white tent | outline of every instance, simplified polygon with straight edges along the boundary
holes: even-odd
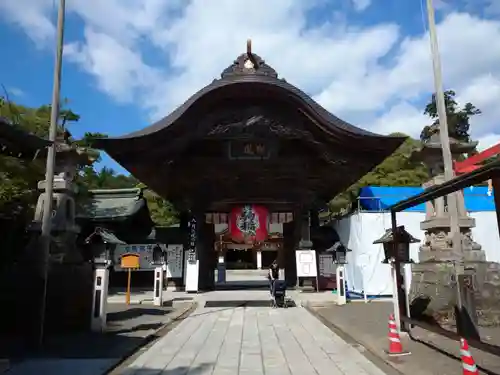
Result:
[[[390,269],[390,265],[382,264],[384,257],[383,244],[373,244],[373,241],[381,237],[385,230],[391,227],[390,212],[359,212],[337,221],[334,225],[342,241],[351,251],[347,255],[346,275],[348,290],[361,295],[365,292],[369,297],[392,296],[392,285]],[[486,254],[487,261],[500,263],[500,240],[497,225],[496,212],[492,211],[471,212],[470,216],[476,219],[476,227],[472,229],[473,239],[481,245]],[[415,237],[423,241],[424,233],[420,228],[420,222],[424,220],[426,214],[422,212],[402,212],[397,214],[397,225],[404,225],[406,230]],[[420,243],[410,244],[410,256],[417,263]],[[408,282],[411,282],[411,265],[406,265],[406,274]]]

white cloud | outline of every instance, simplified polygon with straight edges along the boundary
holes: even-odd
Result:
[[[39,47],[44,47],[49,39],[53,37],[55,33],[55,27],[53,23],[54,15],[52,4],[52,0],[2,0],[0,3],[0,18],[21,27],[36,44]]]
[[[377,118],[373,124],[366,124],[366,126],[375,129],[380,133],[387,134],[398,132],[406,133],[406,134],[410,133],[417,138],[421,129],[430,123],[429,118],[424,115],[422,110],[416,108],[416,107],[405,101],[401,101],[393,106],[385,113],[381,116]]]
[[[69,13],[78,15],[85,23],[84,40],[70,41],[66,48],[68,58],[94,77],[100,90],[121,101],[137,101],[156,118],[169,112],[197,90],[209,83],[245,49],[245,39],[251,37],[255,51],[276,69],[281,76],[311,94],[328,109],[347,120],[382,133],[401,131],[417,136],[428,120],[422,115],[423,105],[433,90],[432,69],[428,35],[405,36],[396,21],[367,27],[353,26],[347,22],[339,22],[333,11],[325,23],[313,25],[307,16],[311,9],[325,6],[325,0],[271,0],[254,0],[251,7],[233,0],[193,0],[189,2],[158,0],[73,0],[69,6]],[[500,99],[500,44],[491,42],[500,39],[500,20],[479,18],[466,13],[458,13],[448,6],[445,17],[438,27],[445,88],[452,88],[458,93],[460,102],[471,101],[484,112],[474,119],[471,127],[472,135],[486,143],[499,135]],[[41,44],[52,38],[54,26],[50,23],[52,0],[1,0],[0,7],[6,17],[22,27],[35,42]],[[351,0],[354,7],[360,11],[370,5],[370,1]],[[493,9],[499,0],[485,0]],[[153,50],[155,55],[154,64],[150,62]]]
[[[155,85],[161,75],[156,69],[150,67],[144,63],[138,55],[120,43],[110,35],[98,32],[87,28],[84,33],[86,44],[75,42],[68,44],[65,49],[65,54],[70,60],[79,64],[89,73],[99,78],[97,82],[100,89],[112,96],[119,101],[128,102],[133,100],[135,91],[144,89],[147,86]]]
[[[371,4],[371,0],[351,0],[355,9],[358,11],[362,11],[368,8]]]
[[[478,147],[477,147],[479,151],[482,151],[492,146],[496,145],[500,143],[500,134],[489,133],[482,136],[477,139],[479,143],[478,142]]]
[[[12,95],[15,97],[21,97],[25,95],[25,92],[21,89],[17,87],[8,87],[6,90],[8,95]]]
[[[477,76],[473,79],[461,90],[457,99],[460,103],[471,102],[482,111],[481,115],[475,117],[471,131],[479,135],[486,133],[495,132],[500,135],[500,75],[495,75],[491,73]]]

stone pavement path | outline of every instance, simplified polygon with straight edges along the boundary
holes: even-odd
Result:
[[[330,330],[303,308],[273,309],[266,307],[240,307],[236,308],[200,308],[167,335],[162,338],[121,373],[128,375],[150,375],[154,374],[173,375],[200,375],[204,374],[219,375],[330,375],[338,374],[351,375],[385,375],[382,371],[351,346]]]

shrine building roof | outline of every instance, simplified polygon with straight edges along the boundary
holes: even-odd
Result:
[[[148,127],[123,136],[97,139],[94,146],[103,150],[152,190],[176,204],[182,201],[193,206],[195,197],[210,202],[248,201],[252,202],[283,201],[284,205],[278,209],[288,209],[291,201],[327,200],[346,189],[390,155],[404,142],[405,138],[379,135],[357,127],[332,114],[301,90],[279,77],[278,73],[259,56],[253,53],[249,44],[246,53],[242,54],[212,82],[194,94],[170,114]],[[214,210],[228,208],[223,204],[210,206]]]
[[[24,130],[18,125],[14,124],[4,117],[0,117],[0,154],[21,158],[32,159],[36,156],[39,151],[44,149],[50,145],[50,141],[39,137]]]

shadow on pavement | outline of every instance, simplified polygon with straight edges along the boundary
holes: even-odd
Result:
[[[187,367],[183,366],[170,369],[156,369],[142,368],[132,367],[120,370],[115,370],[109,373],[111,375],[157,375],[161,373],[163,375],[188,375],[186,374],[192,375],[212,373],[214,368],[215,364],[211,363],[203,363],[197,366]]]
[[[216,283],[215,290],[220,291],[244,290],[269,290],[269,283],[267,279],[263,280],[241,280],[229,281],[229,280],[224,283]]]
[[[135,306],[127,306],[123,304],[109,304],[108,321],[107,329],[104,333],[88,332],[78,332],[63,334],[53,334],[46,337],[43,346],[39,348],[28,344],[28,340],[23,340],[18,337],[8,336],[0,337],[0,358],[10,358],[12,363],[26,359],[57,358],[73,359],[84,358],[102,359],[107,358],[118,358],[144,344],[147,337],[169,322],[175,309],[169,307]]]
[[[309,308],[323,323],[331,328],[344,339],[352,343],[359,344],[378,359],[396,369],[400,374],[417,375],[439,374],[444,375],[455,375],[461,371],[460,352],[460,344],[456,342],[418,328],[412,329],[412,333],[419,341],[412,340],[408,337],[401,336],[404,350],[411,351],[411,355],[400,357],[388,357],[385,352],[388,348],[388,316],[394,310],[391,302],[374,301],[366,304],[362,302],[356,302],[341,306],[333,306],[313,307]],[[499,374],[500,363],[498,359],[473,348],[471,351],[477,365],[483,368],[482,374]]]
[[[86,359],[115,358],[122,357],[124,352],[128,352],[144,344],[144,337],[134,337],[126,336],[114,333],[78,333],[80,334],[62,335],[48,337],[43,345],[40,349],[23,345],[25,343],[18,343],[14,347],[12,344],[12,339],[7,342],[3,338],[0,347],[0,356],[10,358],[13,363],[19,362],[28,359],[40,359],[44,358],[59,359]]]
[[[117,321],[127,320],[137,318],[144,315],[161,316],[168,314],[171,311],[161,308],[137,308],[133,307],[128,309],[119,311],[108,312],[107,317],[108,322]]]
[[[136,313],[117,315],[134,318],[115,322],[108,332],[100,333],[83,332],[64,335],[48,336],[45,341],[43,347],[35,350],[25,346],[22,342],[12,346],[13,341],[0,338],[0,357],[9,358],[8,365],[8,373],[12,375],[64,374],[81,375],[100,375],[110,373],[120,374],[125,372],[114,372],[115,366],[118,370],[122,362],[135,354],[139,348],[146,347],[170,330],[169,325],[185,319],[196,305],[192,305],[187,309],[180,309],[170,315],[173,309],[159,307],[155,308],[147,307],[143,308],[145,314],[139,314],[138,318]],[[126,372],[127,374],[138,373],[151,374],[156,372],[151,369],[144,369],[139,372]],[[145,313],[161,309],[165,311],[164,317],[159,314],[148,315]],[[168,373],[175,374],[185,374],[185,369],[180,368]],[[112,306],[115,312],[128,307]]]

